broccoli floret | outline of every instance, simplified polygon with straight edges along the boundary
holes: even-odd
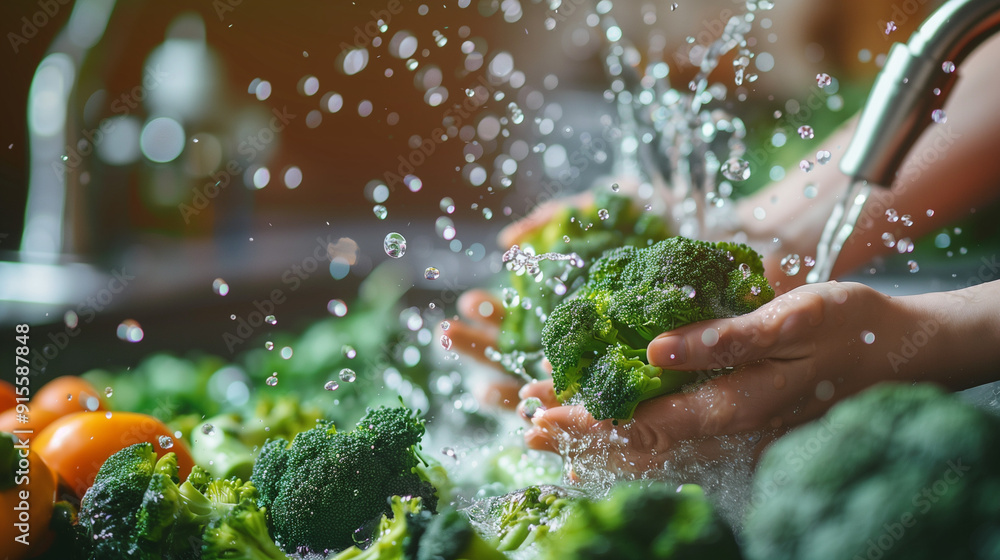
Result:
[[[288,552],[308,552],[323,553],[347,548],[354,544],[355,530],[389,512],[388,499],[393,495],[421,497],[425,507],[433,512],[437,501],[436,490],[421,474],[420,467],[424,464],[417,449],[424,432],[424,423],[405,407],[383,408],[368,411],[351,432],[338,432],[331,422],[319,422],[315,428],[297,434],[291,443],[283,439],[270,440],[263,448],[254,468],[251,480],[259,490],[258,505],[266,508],[272,536]]]
[[[488,543],[475,531],[465,514],[453,508],[448,508],[430,518],[420,538],[416,554],[412,556],[412,544],[406,560],[506,560],[506,556]]]
[[[851,558],[878,558],[888,560],[920,558],[977,560],[1000,557],[1000,449],[1000,419],[930,385],[882,384],[833,406],[824,418],[794,430],[774,443],[765,453],[755,475],[753,493],[744,531],[749,558],[772,560],[793,559],[827,560]]]
[[[635,247],[645,247],[670,236],[665,223],[628,198],[600,189],[595,192],[594,202],[583,208],[565,207],[556,212],[545,225],[518,241],[523,248],[531,248],[538,254],[553,252],[568,254],[575,253],[587,264],[608,251],[616,249],[625,254]],[[525,273],[512,274],[504,284],[506,288],[517,293],[521,302],[530,301],[531,306],[512,306],[506,309],[498,342],[499,350],[507,352],[515,350],[526,352],[538,351],[542,348],[541,335],[543,321],[567,295],[584,281],[586,269],[570,266],[563,262],[542,261],[539,265],[545,279],[558,278],[568,289],[560,293]],[[620,270],[614,269],[608,259],[607,280],[617,281]]]
[[[547,319],[542,331],[543,349],[551,364],[556,396],[562,402],[581,403],[597,419],[630,420],[638,402],[676,390],[697,379],[693,373],[662,370],[649,364],[645,347],[659,334],[696,321],[736,316],[753,310],[774,298],[774,292],[763,277],[760,257],[747,246],[734,243],[713,243],[674,237],[643,248],[624,247],[610,251],[592,264],[587,281],[572,296],[554,309]]]
[[[531,486],[494,499],[489,509],[490,516],[497,520],[496,535],[494,543],[497,550],[507,552],[520,549],[538,541],[548,533],[551,523],[559,519],[561,514],[571,502],[564,490],[555,486]]]
[[[223,517],[214,520],[205,528],[201,553],[202,560],[284,560],[288,557],[272,540],[268,531],[265,508],[257,508],[248,502],[243,502]]]
[[[586,499],[572,501],[565,514],[565,523],[542,542],[544,550],[543,558],[554,560],[617,560],[627,558],[670,560],[705,558],[716,560],[739,560],[741,555],[732,532],[715,514],[711,505],[698,487],[684,486],[681,491],[662,483],[644,484],[633,483],[616,486],[606,499],[597,501]]]
[[[255,503],[257,496],[254,487],[237,479],[223,480],[208,480],[203,470],[197,468],[192,471],[193,478],[179,484],[177,459],[175,453],[168,453],[157,460],[151,444],[141,443],[125,448],[111,456],[100,469],[93,485],[82,498],[77,528],[87,558],[198,558],[204,526],[225,515],[240,503]]]

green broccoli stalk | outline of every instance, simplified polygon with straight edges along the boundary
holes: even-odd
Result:
[[[514,551],[528,546],[544,537],[549,532],[550,524],[555,521],[571,502],[562,489],[554,486],[531,486],[494,499],[489,509],[489,516],[497,520],[496,536],[494,542],[496,549],[503,552]]]
[[[255,502],[257,495],[254,487],[237,479],[211,480],[201,468],[195,467],[187,481],[179,484],[177,459],[175,453],[168,453],[157,460],[151,444],[139,443],[125,448],[111,456],[100,469],[93,485],[83,497],[76,527],[87,558],[198,558],[205,526],[226,515],[239,504]]]
[[[1000,558],[1000,446],[1000,419],[930,385],[882,384],[833,406],[824,418],[801,427],[776,441],[765,453],[755,474],[752,497],[744,532],[749,558],[779,560],[787,559],[836,560],[855,558],[890,560],[921,558],[978,560]]]
[[[271,538],[268,531],[265,508],[255,508],[250,502],[243,502],[224,516],[214,520],[205,528],[201,553],[201,560],[285,560],[287,557]]]
[[[616,560],[630,558],[657,560],[673,560],[703,558],[717,560],[738,560],[742,558],[732,531],[719,518],[699,488],[685,485],[681,491],[662,483],[644,484],[632,483],[616,486],[605,499],[597,501],[586,499],[576,500],[569,505],[565,514],[565,522],[542,542],[544,551],[540,558],[547,560]]]
[[[393,495],[420,497],[427,509],[433,511],[437,502],[436,489],[423,476],[420,468],[424,463],[417,450],[425,429],[423,421],[405,407],[383,408],[369,410],[351,432],[338,432],[331,422],[319,422],[315,428],[298,433],[291,443],[279,438],[265,444],[254,466],[251,482],[259,489],[258,505],[266,508],[272,536],[286,552],[308,552],[321,553],[348,548],[353,544],[356,530],[389,511],[388,500]]]
[[[697,379],[695,373],[666,370],[650,365],[646,355],[646,346],[659,334],[696,321],[735,316],[748,312],[773,299],[774,293],[764,277],[760,257],[747,246],[731,243],[713,243],[674,237],[643,248],[622,247],[608,252],[592,264],[586,281],[572,296],[554,309],[542,328],[542,343],[546,357],[552,365],[552,377],[559,402],[583,404],[595,419],[631,420],[638,402],[674,391]]]

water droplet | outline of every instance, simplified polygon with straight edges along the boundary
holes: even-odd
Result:
[[[539,410],[545,410],[539,398],[534,397],[530,397],[523,400],[521,404],[521,408],[526,416],[529,418],[533,418],[537,414]]]
[[[214,427],[211,423],[206,423],[201,426],[200,430],[203,434],[208,435],[212,435],[214,432]]]
[[[756,285],[752,285],[750,289],[750,291],[751,295],[755,296],[759,295],[761,291],[760,287]]]
[[[390,257],[395,258],[400,258],[405,254],[406,248],[406,240],[402,235],[396,232],[391,232],[385,237],[383,246],[386,254]]]
[[[159,436],[158,441],[159,444],[162,449],[168,449],[172,448],[174,444],[173,439],[169,436]]]
[[[751,176],[750,164],[745,160],[738,158],[729,158],[723,165],[721,171],[724,177],[731,181],[742,181],[747,179]]]
[[[679,6],[678,3],[675,2],[670,4],[670,9],[671,11],[675,11]]]
[[[898,253],[902,254],[907,253],[911,253],[914,249],[914,245],[911,239],[907,237],[905,237],[898,240],[896,244],[896,248]]]
[[[817,85],[821,88],[831,85],[832,79],[830,75],[826,73],[821,73],[816,75]]]
[[[339,374],[339,377],[341,381],[349,383],[353,383],[357,377],[356,373],[352,369],[346,368],[342,368]]]
[[[427,267],[424,272],[424,278],[428,280],[437,280],[440,276],[440,270],[434,267]]]
[[[941,92],[940,88],[934,88],[932,91],[933,95],[938,96],[939,96]]]
[[[933,110],[931,115],[932,119],[935,123],[942,124],[947,121],[947,116],[944,110],[940,109]]]
[[[520,296],[518,291],[513,288],[507,287],[502,290],[502,302],[505,308],[516,308],[520,303]]]
[[[109,398],[113,396],[113,388],[109,386],[105,388],[105,396]]]
[[[619,192],[620,190],[620,185],[617,183],[613,183],[611,186],[611,190],[614,192]]]
[[[126,319],[117,326],[116,333],[117,337],[122,340],[133,343],[140,342],[144,336],[144,332],[140,325],[137,321],[130,319]]]
[[[333,299],[328,302],[327,307],[328,312],[338,317],[342,317],[346,315],[348,310],[346,303],[342,300],[338,299]]]
[[[905,214],[900,217],[901,222],[904,226],[908,227],[912,227],[913,223],[911,216],[909,214]]]
[[[455,210],[455,203],[453,199],[449,197],[445,197],[440,200],[440,210],[448,214],[452,214]]]
[[[926,212],[926,216],[929,217],[930,217],[934,216],[934,212],[935,213],[933,209],[928,209]]]
[[[942,65],[942,70],[946,73],[953,73],[956,69],[956,65],[951,61],[945,61]]]
[[[813,167],[813,163],[808,160],[804,159],[799,162],[799,167],[803,172],[807,172],[811,171]]]
[[[799,136],[803,139],[812,139],[814,136],[814,132],[813,128],[807,125],[801,125],[797,130]]]
[[[446,335],[442,335],[440,339],[440,344],[444,350],[450,350],[452,346],[452,340]]]
[[[374,206],[373,207],[373,212],[377,219],[382,220],[386,218],[388,213],[387,208],[383,205],[379,204]]]
[[[885,215],[888,222],[892,223],[896,223],[899,219],[897,211],[892,208],[886,209]]]
[[[269,315],[265,317],[265,322],[266,322],[271,325],[275,325],[277,324],[277,320],[275,316],[273,315]]]
[[[229,292],[229,286],[224,279],[220,278],[216,278],[212,284],[212,288],[214,292],[218,295],[222,296],[226,296]]]
[[[443,447],[440,452],[444,455],[457,460],[457,458],[456,453],[454,449],[450,447]]]
[[[564,235],[563,237],[563,241],[566,243],[568,243],[572,240],[571,239],[568,235]]]
[[[800,255],[792,253],[794,254],[789,254],[782,258],[780,262],[780,267],[787,276],[794,276],[800,271],[801,263]]]
[[[278,384],[278,380],[277,376],[273,375],[265,379],[265,383],[269,386],[273,387],[277,385]]]
[[[816,154],[816,159],[819,164],[823,165],[827,164],[830,160],[832,156],[831,152],[824,150],[819,150]]]
[[[738,268],[740,271],[744,279],[746,279],[750,277],[752,273],[750,266],[746,263],[741,263]]]
[[[113,415],[114,414],[110,411],[107,411],[105,415],[105,416],[107,419],[111,419]]]
[[[603,208],[598,211],[598,215],[599,219],[603,220],[607,220],[609,217],[609,211]]]
[[[803,188],[803,193],[805,197],[810,199],[815,198],[818,194],[818,187],[814,184],[808,184]]]
[[[266,341],[264,346],[268,351],[273,350],[275,345],[274,344],[272,341]]]
[[[325,382],[324,389],[328,391],[333,391],[339,388],[339,384],[335,381],[332,380]]]
[[[440,323],[440,328],[444,331],[446,331],[450,329],[450,322],[446,320],[445,320]]]
[[[694,287],[689,285],[685,285],[681,287],[681,291],[687,298],[692,299],[696,297],[697,293]]]
[[[862,331],[861,336],[862,341],[866,344],[873,344],[875,340],[875,335],[873,332],[865,330],[866,331]]]
[[[897,29],[897,26],[894,21],[890,21],[886,23],[885,31],[885,35],[888,35]]]
[[[909,260],[907,263],[908,269],[910,273],[915,273],[919,271],[919,266],[916,260]]]
[[[881,237],[883,244],[887,247],[894,247],[896,242],[895,237],[890,233],[884,232]]]
[[[493,211],[489,208],[483,208],[482,213],[484,217],[484,219],[489,220],[493,217]]]
[[[345,357],[349,359],[353,359],[357,356],[357,352],[355,348],[349,345],[344,345],[342,348],[342,352]]]

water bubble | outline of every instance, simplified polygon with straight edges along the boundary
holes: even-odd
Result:
[[[449,197],[445,197],[440,200],[439,208],[444,212],[448,214],[452,214],[456,209],[454,200]]]
[[[440,344],[444,350],[450,350],[452,346],[452,340],[446,335],[442,335],[440,339]]]
[[[742,181],[747,179],[751,176],[750,164],[745,160],[738,158],[729,158],[723,165],[721,171],[724,177],[731,181]]]
[[[126,319],[117,326],[116,333],[117,337],[122,340],[133,343],[140,342],[144,336],[144,332],[140,325],[137,321],[130,319]]]
[[[945,61],[942,65],[942,70],[946,73],[953,73],[956,69],[956,65],[951,61]]]
[[[109,398],[113,396],[113,388],[109,386],[105,388],[105,396]]]
[[[169,436],[159,436],[158,441],[159,444],[162,449],[168,449],[172,448],[174,444],[173,439]]]
[[[200,430],[203,434],[208,435],[212,435],[214,432],[214,427],[211,423],[206,423],[201,426]]]
[[[797,132],[802,139],[812,139],[814,136],[814,132],[813,128],[807,125],[801,125],[797,130]]]
[[[896,223],[899,219],[897,211],[892,208],[886,209],[885,215],[888,222],[892,223]]]
[[[884,232],[881,237],[883,244],[887,247],[894,247],[896,243],[895,237],[890,233]]]
[[[861,340],[866,344],[873,344],[875,340],[875,333],[866,330],[861,332]]]
[[[521,404],[521,408],[525,416],[532,418],[541,410],[545,410],[539,398],[534,397],[530,397],[523,400]]]
[[[752,285],[750,289],[750,291],[751,295],[755,296],[759,295],[761,291],[760,287],[756,285]]]
[[[338,317],[342,317],[346,315],[348,310],[346,303],[342,300],[338,299],[333,299],[328,302],[327,307],[328,312]]]
[[[347,368],[343,368],[339,373],[339,377],[341,381],[349,383],[353,383],[357,377],[356,373],[351,369]]]
[[[831,85],[832,79],[830,75],[826,73],[821,73],[816,75],[817,85],[821,88]]]
[[[269,386],[273,387],[277,385],[278,384],[278,380],[277,376],[273,375],[268,377],[265,381],[265,383]]]
[[[269,324],[271,325],[275,325],[277,324],[277,320],[275,316],[273,315],[267,315],[264,320]]]
[[[520,297],[519,293],[515,288],[505,287],[502,291],[502,302],[505,308],[516,308],[520,303]]]
[[[619,192],[620,190],[620,185],[617,183],[613,183],[611,186],[611,190],[614,192]]]
[[[901,216],[900,220],[903,225],[907,227],[911,227],[913,224],[912,218],[909,214],[905,214]]]
[[[752,273],[750,266],[746,263],[741,263],[738,268],[741,273],[743,278],[745,279],[749,278]]]
[[[885,31],[885,35],[888,35],[897,29],[897,26],[894,21],[890,21],[886,23]]]
[[[446,320],[445,320],[440,323],[440,328],[444,331],[446,331],[450,329],[450,322]]]
[[[804,159],[799,162],[799,167],[803,172],[807,172],[811,171],[813,167],[813,163],[808,160]]]
[[[911,239],[907,237],[905,237],[898,240],[896,244],[896,248],[898,253],[902,254],[907,253],[911,253],[914,249],[914,245]]]
[[[919,271],[919,266],[916,260],[909,260],[907,263],[908,269],[910,273],[915,273]]]
[[[819,150],[816,154],[816,159],[819,164],[823,165],[827,164],[830,160],[832,156],[831,152],[826,150]]]
[[[440,270],[434,267],[427,267],[424,272],[424,278],[428,280],[437,280],[440,276]]]
[[[564,235],[563,237],[563,241],[566,243],[570,243],[571,239],[568,235]]]
[[[609,211],[603,208],[598,211],[598,215],[599,219],[603,220],[607,220],[609,217]]]
[[[780,267],[787,276],[794,276],[800,271],[801,263],[800,255],[792,253],[794,254],[789,254],[782,258],[780,262]]]
[[[385,236],[383,245],[385,252],[390,258],[400,258],[405,254],[406,248],[406,240],[402,235],[396,232],[391,232]]]
[[[342,348],[342,352],[345,357],[349,359],[353,359],[357,356],[357,352],[355,348],[349,345],[344,345]]]
[[[379,204],[374,206],[373,207],[373,212],[377,219],[382,220],[386,218],[388,213],[387,208],[383,205]]]
[[[489,208],[483,208],[482,212],[484,219],[489,220],[493,217],[493,211]]]
[[[229,292],[229,286],[224,279],[220,278],[216,278],[212,284],[212,288],[214,292],[218,295],[222,296],[226,296]]]
[[[805,266],[807,267],[811,267],[815,266],[815,259],[811,256],[805,256],[803,260]]]
[[[271,350],[273,350],[275,345],[274,344],[272,341],[266,341],[264,345],[265,348],[270,351]]]
[[[325,382],[324,389],[328,391],[333,391],[339,388],[339,384],[335,381],[332,380]]]
[[[941,124],[945,123],[947,120],[947,116],[944,110],[940,109],[936,109],[932,111],[931,116],[932,120],[936,123]]]

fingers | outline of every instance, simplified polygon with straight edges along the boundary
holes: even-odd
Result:
[[[497,327],[501,324],[504,316],[502,303],[494,295],[485,290],[474,289],[462,293],[457,302],[457,308],[460,315],[472,322]]]
[[[538,399],[546,409],[558,407],[560,404],[555,395],[552,380],[534,381],[525,385],[520,389],[519,398],[522,400],[533,397]]]
[[[575,196],[551,200],[541,204],[533,209],[527,216],[510,224],[501,230],[498,236],[498,242],[501,248],[507,249],[515,244],[519,244],[523,238],[549,222],[555,213],[567,207],[582,207],[593,199],[593,195],[587,192]]]

